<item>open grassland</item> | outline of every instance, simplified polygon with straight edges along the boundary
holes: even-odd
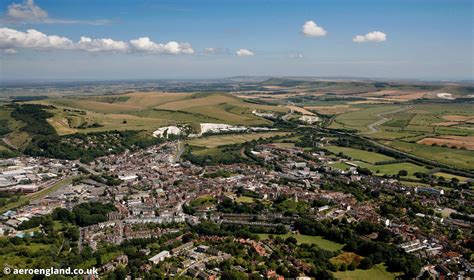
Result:
[[[350,157],[355,160],[359,160],[364,161],[368,163],[374,163],[384,161],[394,160],[394,158],[381,154],[373,152],[345,147],[332,146],[328,146],[324,148],[337,155],[337,154],[341,153]]]
[[[353,271],[341,271],[333,273],[334,277],[338,279],[345,280],[390,280],[396,278],[397,274],[386,271],[386,266],[382,264],[376,264],[373,268],[366,270],[357,269]]]
[[[281,106],[261,105],[247,102],[237,97],[222,93],[176,93],[149,92],[145,93],[134,93],[118,95],[79,97],[71,98],[54,98],[29,102],[47,105],[54,105],[57,109],[50,110],[56,115],[48,120],[60,135],[75,133],[114,130],[154,130],[162,126],[181,123],[195,124],[205,122],[225,123],[235,125],[269,125],[272,121],[253,115],[252,110],[279,112],[283,113],[289,110]]]
[[[256,139],[263,138],[268,138],[276,136],[286,135],[288,133],[282,132],[266,132],[264,133],[260,133],[238,134],[220,135],[216,136],[211,136],[203,138],[197,138],[187,141],[190,145],[195,146],[211,148],[214,148],[219,146],[240,143],[248,142]]]
[[[284,239],[288,238],[289,237],[294,237],[297,241],[298,243],[303,244],[314,244],[321,248],[322,249],[335,252],[342,249],[344,245],[322,238],[324,237],[318,236],[312,236],[297,234],[287,233],[289,234],[275,234],[272,236],[276,237],[280,237]],[[269,234],[258,234],[261,240],[264,240],[269,238]]]

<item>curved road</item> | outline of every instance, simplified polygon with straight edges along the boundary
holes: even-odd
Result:
[[[366,134],[372,134],[378,132],[379,130],[377,127],[392,119],[384,116],[389,115],[401,112],[415,108],[412,106],[405,106],[401,108],[396,110],[382,113],[377,114],[376,116],[381,119],[367,126],[370,130],[369,132],[363,133]]]

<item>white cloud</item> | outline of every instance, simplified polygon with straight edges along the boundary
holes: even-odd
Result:
[[[247,49],[240,49],[236,51],[237,56],[251,56],[256,55],[253,52]]]
[[[21,3],[14,3],[10,4],[7,8],[6,16],[6,20],[10,22],[38,23],[55,24],[79,24],[100,25],[107,24],[111,21],[102,19],[98,20],[81,20],[59,19],[50,18],[47,12],[40,7],[34,3],[34,0],[26,0]]]
[[[205,48],[203,51],[204,54],[210,55],[214,55],[229,54],[229,49],[225,48],[216,48],[208,47],[210,48]]]
[[[193,54],[194,51],[189,43],[178,43],[174,41],[171,41],[165,44],[160,43],[156,43],[152,41],[147,37],[142,37],[137,39],[130,41],[131,46],[137,51],[152,53],[178,54]]]
[[[93,39],[86,37],[81,37],[79,41],[75,46],[77,49],[91,52],[112,51],[127,52],[130,46],[125,42],[121,41],[116,41],[112,39]]]
[[[306,21],[304,25],[302,27],[302,32],[305,36],[310,37],[321,37],[326,35],[328,33],[322,27],[317,25],[314,21],[310,20],[308,21]]]
[[[289,58],[294,59],[300,59],[304,58],[304,55],[300,53],[292,53],[288,55]]]
[[[74,42],[68,38],[54,35],[48,35],[34,29],[30,29],[24,32],[8,28],[0,28],[0,49],[4,52],[14,53],[19,49],[52,50],[56,49],[65,50],[74,50],[90,52],[144,52],[156,54],[193,54],[194,51],[189,43],[179,43],[172,41],[164,44],[152,42],[148,37],[143,37],[129,42],[119,41],[109,38],[104,38],[94,39],[82,36],[78,42]]]
[[[67,38],[54,35],[47,35],[36,30],[30,29],[25,32],[19,31],[13,29],[5,28],[0,28],[0,49],[15,49],[19,48],[42,49],[70,49],[74,48],[74,44],[71,40]]]
[[[364,35],[357,35],[353,38],[353,42],[359,43],[370,42],[381,42],[386,41],[386,37],[387,37],[385,33],[378,31],[372,31],[374,32],[370,32]]]

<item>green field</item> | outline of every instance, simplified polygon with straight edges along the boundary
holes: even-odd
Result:
[[[322,249],[330,251],[337,251],[342,249],[344,245],[322,238],[324,237],[318,236],[312,236],[287,233],[289,234],[276,234],[272,236],[276,237],[280,237],[285,239],[291,236],[292,237],[296,238],[297,242],[303,244],[314,244],[321,248]],[[269,234],[258,234],[261,240],[264,240],[269,238]]]
[[[410,143],[401,141],[394,141],[387,144],[394,148],[417,156],[435,161],[445,164],[473,170],[474,168],[474,151],[465,150],[461,150],[437,146],[437,147],[426,145],[414,143]]]
[[[288,133],[280,132],[267,132],[265,133],[258,133],[238,134],[222,135],[199,138],[192,139],[187,141],[190,145],[210,148],[214,148],[223,145],[235,144],[239,143],[243,143],[247,142],[261,138],[268,138],[276,136],[286,135]]]
[[[242,196],[238,197],[235,201],[239,203],[252,203],[256,200],[254,198],[246,196]]]
[[[398,275],[387,271],[385,266],[382,264],[376,264],[373,268],[366,270],[357,269],[353,271],[336,272],[332,274],[338,279],[345,280],[388,280],[397,278],[395,277]]]
[[[406,170],[408,173],[408,177],[412,177],[413,178],[414,173],[425,173],[429,170],[427,168],[410,163],[403,162],[403,163],[386,164],[382,165],[377,165],[367,164],[363,162],[354,162],[357,164],[362,167],[367,168],[378,175],[396,175],[401,170]]]
[[[341,153],[352,158],[354,160],[360,160],[364,161],[368,163],[374,163],[384,161],[394,160],[394,158],[381,154],[373,152],[345,147],[332,146],[328,146],[324,148],[326,149],[333,153],[337,155],[337,154]]]

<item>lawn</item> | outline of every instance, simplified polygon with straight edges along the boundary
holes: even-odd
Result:
[[[278,236],[285,239],[291,236],[292,237],[296,238],[299,244],[314,244],[321,248],[322,249],[335,252],[342,249],[344,245],[322,238],[324,237],[318,236],[312,236],[287,233],[289,234],[276,234],[272,236],[276,237]],[[261,240],[264,240],[269,238],[269,234],[258,234]]]
[[[394,279],[398,275],[387,271],[385,265],[381,264],[376,264],[373,268],[366,270],[357,269],[353,271],[336,272],[332,274],[338,279],[345,280],[385,280]]]
[[[343,170],[348,170],[351,166],[348,165],[348,164],[341,162],[338,162],[330,164],[330,167],[337,168]]]
[[[190,206],[194,207],[205,206],[211,206],[217,203],[217,201],[214,197],[205,195],[207,196],[202,196],[197,198],[190,202]]]
[[[381,154],[373,152],[362,150],[352,148],[335,146],[328,146],[324,148],[335,154],[337,154],[341,153],[345,155],[350,157],[355,160],[359,160],[364,161],[368,163],[374,163],[382,161],[386,161],[393,160],[394,158]]]

